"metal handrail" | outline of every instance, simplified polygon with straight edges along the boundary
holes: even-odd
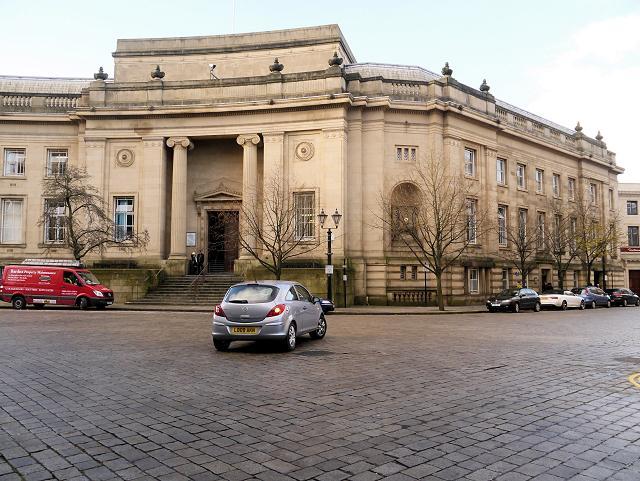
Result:
[[[208,270],[208,260],[203,264],[202,268],[190,285],[190,290],[195,291],[195,297],[197,298],[200,285],[206,282],[206,274],[205,274]]]

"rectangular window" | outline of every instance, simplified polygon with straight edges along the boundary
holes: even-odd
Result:
[[[45,200],[45,226],[44,239],[45,243],[60,243],[65,241],[65,207],[63,202],[56,202],[49,200]]]
[[[579,271],[573,271],[573,287],[576,288],[578,287],[579,281]]]
[[[21,244],[23,241],[23,199],[8,199],[6,198],[1,200],[0,223],[0,243],[5,244]]]
[[[639,230],[639,226],[629,226],[628,229],[628,246],[640,246]]]
[[[475,177],[476,173],[476,151],[469,148],[464,148],[465,171],[465,175]]]
[[[471,244],[476,244],[477,240],[477,201],[473,199],[467,199],[467,241]]]
[[[4,161],[3,176],[25,176],[25,169],[26,149],[4,149]]]
[[[114,197],[115,210],[114,218],[115,230],[114,236],[116,241],[123,241],[132,237],[134,233],[134,197]]]
[[[576,233],[577,235],[577,219],[575,218],[571,218],[570,220],[569,229],[569,233],[570,245],[573,250],[575,250],[577,246]]]
[[[47,169],[46,173],[47,177],[51,177],[55,176],[62,175],[66,172],[66,168],[68,159],[68,150],[52,149],[47,149]]]
[[[503,205],[498,205],[498,242],[500,246],[507,246],[507,207]]]
[[[524,241],[527,235],[527,209],[519,209],[518,216],[518,230],[519,238]]]
[[[545,246],[545,212],[538,212],[537,217],[537,245],[538,249],[543,249]]]
[[[506,183],[506,160],[501,158],[497,158],[496,163],[496,179],[498,184],[501,185],[505,185]]]
[[[609,198],[609,209],[612,210],[614,209],[614,193],[612,189],[610,189],[608,190]]]
[[[401,162],[417,162],[417,150],[418,150],[417,146],[396,146],[396,161]]]
[[[469,294],[475,294],[479,293],[479,273],[478,269],[474,268],[470,268],[468,272],[469,272],[469,276],[468,280],[469,284]]]
[[[315,192],[298,192],[293,194],[295,218],[295,236],[296,240],[311,240],[315,238]]]
[[[509,269],[505,268],[502,269],[501,282],[501,286],[503,290],[509,288]]]
[[[553,195],[556,197],[560,197],[560,175],[558,174],[553,174],[552,179],[552,185]]]
[[[627,215],[638,215],[638,202],[636,201],[627,201]]]
[[[597,185],[593,183],[589,183],[589,190],[590,202],[593,206],[597,204]]]
[[[402,280],[406,280],[407,278],[406,272],[407,270],[407,266],[405,265],[401,265],[400,268],[400,279]]]
[[[554,244],[555,244],[554,248],[557,250],[563,248],[562,243],[562,217],[558,214],[554,214]]]
[[[544,191],[544,171],[540,169],[536,169],[535,172],[535,176],[536,192],[539,193],[543,193]]]
[[[413,265],[412,267],[411,265],[411,280],[417,280],[418,267],[417,265]]]
[[[523,164],[517,164],[516,170],[517,186],[517,187],[522,189],[526,189],[526,166]]]
[[[575,198],[575,184],[576,182],[574,178],[569,178],[568,181],[568,195],[570,200],[574,200]]]

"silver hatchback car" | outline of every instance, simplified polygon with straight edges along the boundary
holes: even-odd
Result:
[[[237,284],[228,289],[221,304],[215,306],[212,329],[213,344],[217,350],[224,351],[228,349],[231,342],[238,340],[276,340],[281,342],[286,350],[291,351],[295,349],[297,336],[308,333],[315,339],[323,339],[327,330],[327,325],[319,299],[311,295],[308,290],[299,283],[287,281],[257,281]]]

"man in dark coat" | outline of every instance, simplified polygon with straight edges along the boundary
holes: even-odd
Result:
[[[197,255],[197,259],[198,273],[200,273],[204,268],[204,261],[205,257],[203,252],[204,251],[200,250]]]

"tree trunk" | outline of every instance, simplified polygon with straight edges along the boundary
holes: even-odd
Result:
[[[442,273],[438,273],[440,274],[436,274],[437,295],[438,303],[438,307],[440,311],[444,311],[445,309],[444,305],[444,301],[442,289]]]
[[[560,270],[558,270],[558,279],[559,289],[564,291],[564,280],[565,272]]]
[[[586,265],[587,269],[587,285],[591,285],[591,274],[592,262],[588,262]]]

